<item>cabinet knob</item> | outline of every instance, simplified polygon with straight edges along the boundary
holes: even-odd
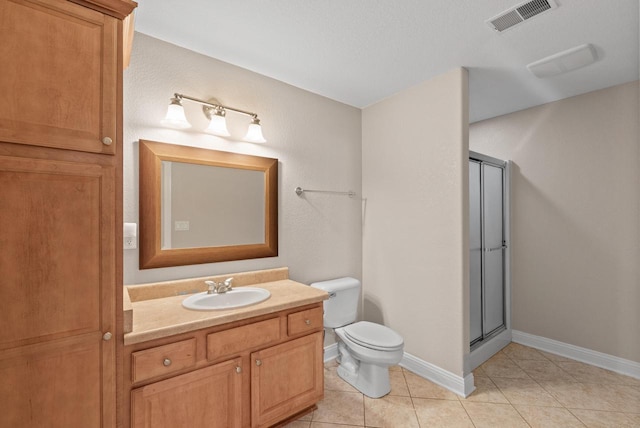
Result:
[[[260,366],[262,365],[262,361],[259,359],[257,359],[256,362],[256,366]]]
[[[163,361],[163,365],[166,367],[170,366],[172,363],[172,362],[169,358],[165,358]]]
[[[105,341],[109,341],[112,337],[112,333],[108,332],[107,332],[103,334],[103,340]]]
[[[305,322],[306,325],[310,325],[311,323],[312,322],[308,319],[306,319]]]
[[[242,368],[240,366],[236,366],[236,373],[240,373],[242,372]]]
[[[103,144],[108,146],[112,144],[113,142],[112,138],[108,137],[104,137],[102,140],[102,142]]]

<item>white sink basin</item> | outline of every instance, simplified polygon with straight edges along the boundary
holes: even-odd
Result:
[[[238,287],[224,293],[218,294],[207,294],[207,292],[199,293],[187,297],[182,303],[185,308],[195,310],[220,310],[231,309],[256,304],[262,302],[270,297],[270,291],[261,288],[251,287]]]

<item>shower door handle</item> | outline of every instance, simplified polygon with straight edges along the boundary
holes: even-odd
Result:
[[[503,245],[498,247],[492,248],[485,248],[484,251],[487,252],[491,252],[499,250],[507,249],[507,246],[505,245]]]

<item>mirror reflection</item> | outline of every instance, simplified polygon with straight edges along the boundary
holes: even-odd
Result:
[[[265,196],[264,191],[265,181],[263,172],[180,162],[162,161],[162,249],[239,245],[265,242]]]

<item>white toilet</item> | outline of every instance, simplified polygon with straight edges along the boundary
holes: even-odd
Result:
[[[391,329],[379,324],[364,321],[356,322],[361,284],[359,280],[348,277],[313,283],[312,287],[324,290],[329,293],[329,299],[324,301],[324,327],[334,329],[338,339],[339,360],[338,375],[343,379],[367,396],[374,398],[378,398],[388,394],[391,390],[388,367],[399,363],[402,358],[404,342],[402,336]]]

